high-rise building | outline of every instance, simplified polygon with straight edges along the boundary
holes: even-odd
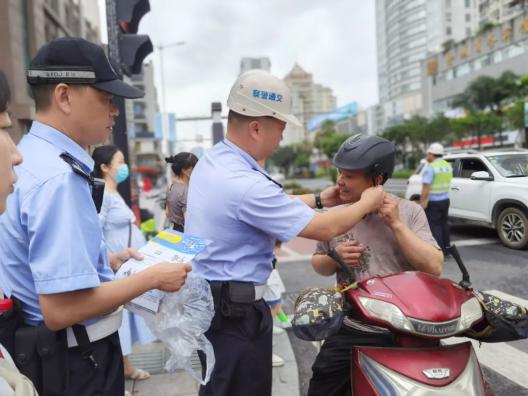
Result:
[[[163,152],[163,142],[164,136],[161,135],[161,128],[156,127],[158,110],[157,95],[154,83],[154,68],[151,60],[149,63],[144,64],[141,73],[124,78],[126,82],[145,92],[145,97],[125,101],[126,107],[127,130],[128,130],[131,161],[132,165],[138,173],[151,174],[159,175],[162,171],[162,159],[159,154]],[[168,155],[168,150],[165,148],[164,154]]]
[[[378,69],[379,97],[382,115],[378,121],[378,128],[382,128],[422,111],[421,83],[421,63],[426,58],[428,51],[434,51],[469,36],[476,30],[478,25],[477,0],[376,0],[376,22]]]
[[[288,125],[287,130],[284,134],[283,144],[285,145],[305,141],[307,138],[308,122],[312,119],[325,113],[333,112],[336,108],[336,99],[331,88],[326,87],[320,84],[314,83],[312,74],[307,72],[296,63],[290,72],[284,78],[284,80],[291,90],[293,106],[293,113],[302,123],[304,127],[296,127],[292,125]]]
[[[254,69],[259,69],[264,70],[269,72],[271,68],[271,60],[267,57],[260,57],[256,58],[250,57],[245,57],[241,59],[240,66],[240,75],[247,71]]]
[[[479,21],[481,26],[489,22],[494,23],[502,23],[515,17],[521,14],[528,9],[528,1],[524,0],[479,0],[478,8],[479,16]]]
[[[48,41],[61,36],[79,36],[100,44],[100,32],[98,2],[91,0],[35,0],[29,1],[5,0],[0,2],[0,54],[0,69],[6,73],[10,86],[12,94],[10,105],[13,127],[11,131],[14,139],[18,141],[27,130],[34,112],[34,105],[29,93],[28,86],[26,82],[26,69],[31,59],[40,47]]]

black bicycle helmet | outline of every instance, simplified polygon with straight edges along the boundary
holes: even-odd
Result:
[[[346,170],[358,170],[365,171],[370,177],[382,176],[386,179],[392,175],[394,169],[395,155],[395,145],[386,139],[376,136],[369,136],[360,134],[356,134],[347,139],[340,147],[333,159],[333,164],[338,168]]]

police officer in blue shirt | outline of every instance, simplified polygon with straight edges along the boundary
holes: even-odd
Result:
[[[108,259],[92,195],[98,186],[89,175],[93,169],[93,161],[86,151],[88,146],[103,143],[110,135],[118,111],[112,102],[113,95],[131,98],[141,97],[143,93],[119,80],[100,46],[79,38],[59,38],[43,46],[32,61],[27,75],[36,104],[36,117],[29,132],[20,142],[19,149],[25,160],[16,170],[19,179],[14,192],[7,201],[7,211],[0,219],[0,288],[8,295],[21,301],[25,325],[16,331],[15,354],[20,370],[30,375],[41,394],[80,395],[124,395],[124,374],[117,330],[121,322],[119,306],[151,289],[175,291],[184,283],[190,265],[161,263],[126,279],[113,281],[113,270],[134,253],[124,251]]]
[[[215,302],[215,317],[206,335],[214,347],[216,362],[210,382],[200,388],[200,395],[231,396],[253,395],[271,395],[272,370],[272,322],[269,308],[262,298],[266,281],[272,269],[274,240],[287,241],[298,235],[315,240],[328,240],[347,231],[365,215],[380,208],[384,195],[382,187],[370,188],[363,193],[361,200],[354,204],[323,213],[317,213],[311,208],[340,205],[336,187],[330,187],[318,195],[308,194],[295,197],[289,197],[258,163],[272,154],[281,140],[286,123],[301,124],[291,112],[292,99],[288,88],[282,80],[261,69],[242,74],[232,87],[228,100],[229,113],[226,139],[213,147],[196,165],[190,182],[185,231],[214,241],[193,261],[193,270],[209,281]]]

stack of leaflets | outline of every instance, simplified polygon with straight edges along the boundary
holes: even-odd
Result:
[[[160,232],[138,251],[143,254],[144,259],[140,261],[134,259],[130,259],[121,266],[116,274],[116,279],[126,278],[151,266],[162,262],[185,263],[189,263],[194,257],[206,248],[210,241],[183,233],[171,229],[167,229]],[[134,299],[125,305],[126,308],[141,315],[153,315],[158,311],[160,302],[165,292],[158,290],[151,290]]]

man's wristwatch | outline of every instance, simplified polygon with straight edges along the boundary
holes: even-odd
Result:
[[[321,194],[319,193],[315,193],[315,205],[317,209],[322,209],[324,208],[321,200]]]

